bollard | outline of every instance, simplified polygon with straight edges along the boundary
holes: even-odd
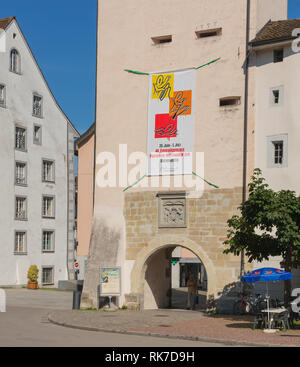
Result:
[[[73,291],[73,309],[80,309],[81,293],[83,292],[79,291]]]

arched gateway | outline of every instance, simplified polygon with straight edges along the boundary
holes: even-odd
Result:
[[[216,286],[216,281],[217,277],[216,270],[213,263],[209,257],[199,244],[189,238],[177,236],[164,235],[155,238],[150,241],[147,247],[143,248],[138,254],[131,273],[131,289],[133,294],[137,295],[140,302],[140,308],[151,308],[151,302],[149,299],[149,287],[146,287],[146,274],[150,258],[156,254],[161,257],[161,250],[173,249],[178,246],[186,248],[195,254],[202,262],[206,270],[208,280],[208,285],[207,294],[215,294],[217,289]],[[163,264],[158,262],[156,277],[161,286],[163,285],[165,276],[166,275],[164,271],[159,272],[159,270],[163,270],[163,267],[167,268],[169,261],[168,261]]]
[[[124,295],[126,304],[132,303],[139,308],[151,308],[151,304],[160,307],[167,307],[167,284],[170,280],[170,251],[178,246],[188,249],[198,257],[205,268],[207,277],[207,297],[217,298],[227,285],[238,280],[240,265],[240,258],[233,255],[223,255],[224,247],[223,243],[226,238],[227,228],[227,220],[236,213],[241,199],[241,189],[222,189],[207,191],[199,198],[193,198],[185,193],[172,193],[142,192],[126,193],[124,211],[126,226],[126,261],[131,264],[129,276],[129,284],[130,292]],[[147,272],[151,260],[151,266],[156,268],[152,275]],[[151,284],[147,284],[147,277],[152,279],[149,280]],[[172,213],[171,220],[168,214]],[[155,302],[153,301],[155,291]]]

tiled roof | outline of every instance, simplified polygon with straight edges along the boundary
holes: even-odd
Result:
[[[13,19],[15,19],[15,17],[10,17],[6,18],[0,19],[0,29],[4,29],[10,24]]]
[[[256,45],[275,42],[277,41],[281,41],[293,39],[292,33],[295,28],[300,28],[300,19],[290,19],[292,20],[269,21],[256,36],[250,43],[251,44]]]
[[[95,133],[95,122],[87,129],[88,130],[84,132],[75,142],[76,149],[78,149],[79,145]]]

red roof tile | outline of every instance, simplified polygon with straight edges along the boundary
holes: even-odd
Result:
[[[13,19],[15,19],[15,17],[10,17],[6,18],[0,19],[0,29],[4,29],[10,24]]]

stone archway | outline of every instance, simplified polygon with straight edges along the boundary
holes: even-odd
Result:
[[[144,294],[145,276],[147,269],[147,260],[160,250],[180,246],[186,248],[194,253],[202,261],[207,273],[208,283],[207,295],[216,295],[217,289],[217,280],[215,268],[212,261],[200,245],[194,241],[186,237],[175,235],[177,236],[167,235],[160,235],[151,240],[146,247],[141,250],[138,254],[131,272],[131,293],[139,304],[139,308],[143,308],[144,302]]]

